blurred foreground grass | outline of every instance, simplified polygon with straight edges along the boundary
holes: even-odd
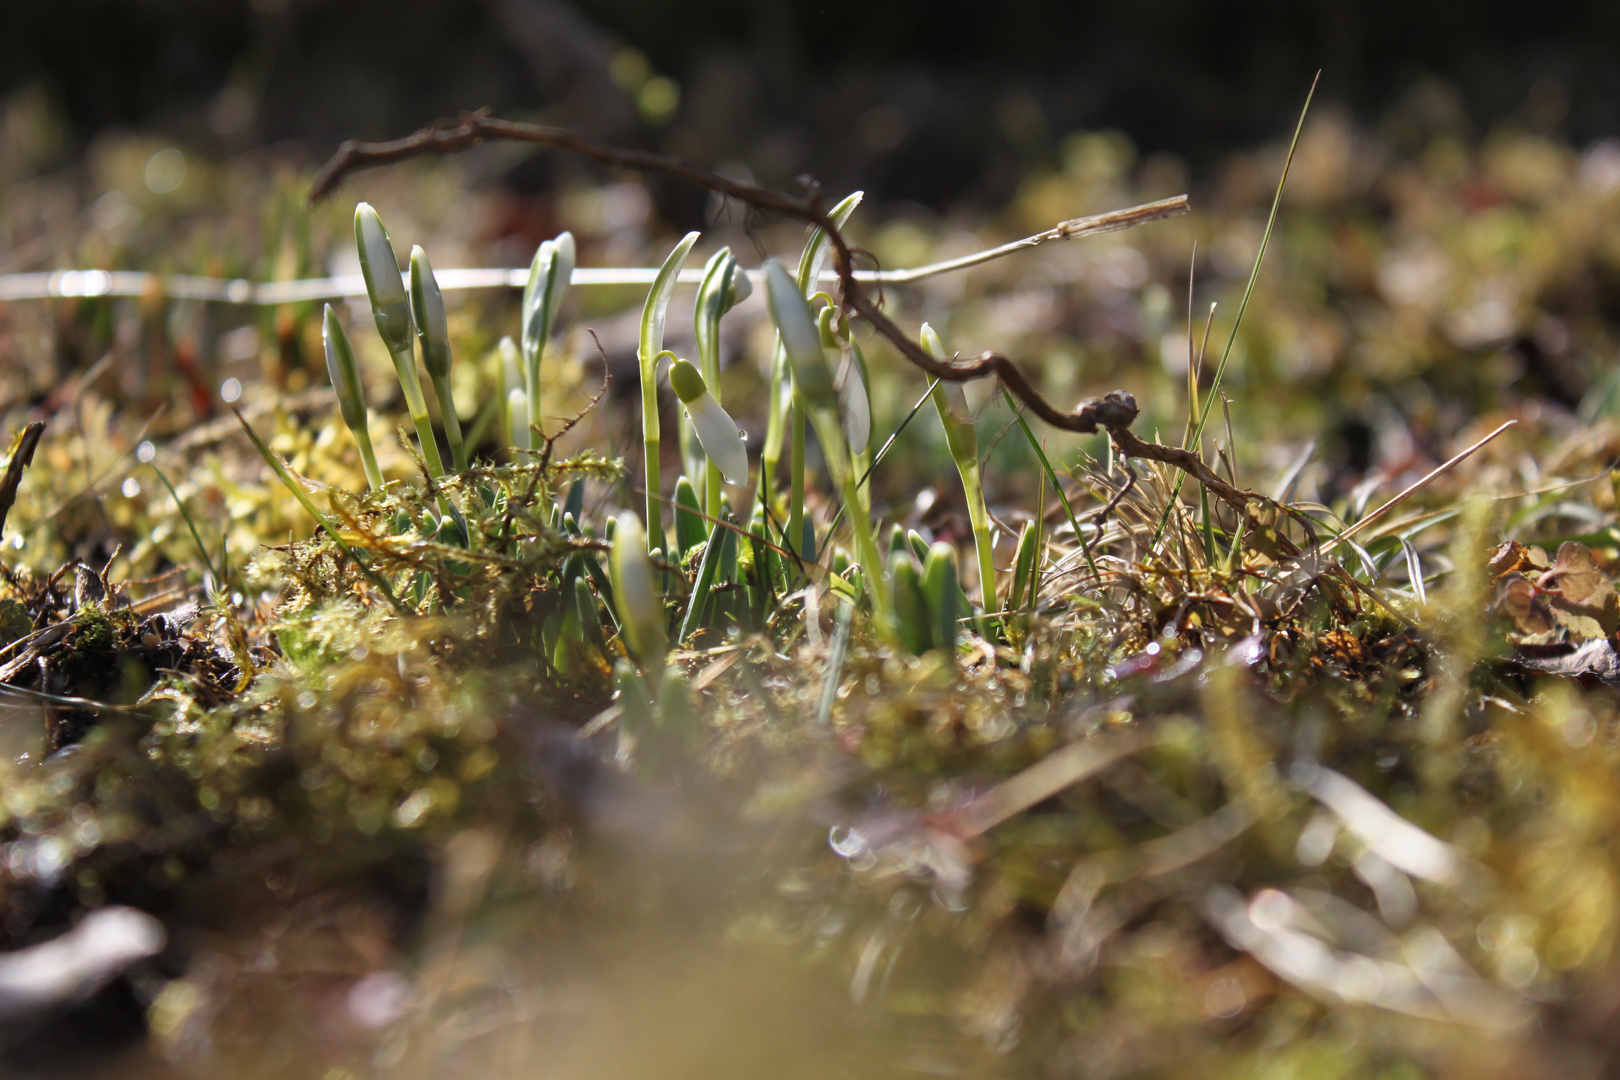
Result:
[[[7,430],[49,422],[5,528],[0,717],[0,941],[17,949],[52,937],[99,905],[128,904],[162,920],[169,945],[75,1008],[0,1022],[10,1069],[89,1070],[78,1051],[109,1041],[123,1075],[327,1076],[506,1075],[1602,1076],[1612,1073],[1620,961],[1620,716],[1614,655],[1620,273],[1620,145],[1572,148],[1520,130],[1470,139],[1445,116],[1415,110],[1374,133],[1319,114],[1307,128],[1266,266],[1208,431],[1207,459],[1260,499],[1238,516],[1139,462],[1134,484],[1103,442],[1034,429],[1085,526],[1076,535],[1004,400],[970,385],[1000,573],[1010,584],[1021,528],[1039,516],[1038,595],[997,633],[977,622],[953,650],[886,646],[820,577],[752,623],[741,614],[674,646],[683,692],[639,720],[611,678],[613,606],[582,566],[612,509],[637,507],[636,289],[574,289],[543,367],[547,417],[583,416],[543,460],[505,447],[499,337],[517,330],[516,295],[451,296],[455,396],[483,461],[445,486],[480,544],[447,545],[406,439],[399,391],[364,304],[346,306],[388,487],[371,493],[327,385],[315,305],[256,312],[149,298],[19,302],[0,308],[0,395]],[[332,204],[304,209],[305,176],[268,158],[206,164],[134,137],[102,140],[73,171],[9,181],[0,199],[0,272],[79,266],[283,279],[356,270],[348,228],[354,199],[378,205],[399,245],[422,243],[438,265],[524,265],[540,239],[571,228],[584,265],[656,265],[672,241],[635,178],[562,172],[555,197],[518,198],[487,182],[505,152],[358,175]],[[1136,431],[1178,444],[1187,422],[1187,368],[1213,300],[1212,357],[1225,342],[1282,157],[1275,148],[1236,157],[1183,219],[1039,251],[884,297],[902,326],[930,322],[965,356],[991,347],[1019,359],[1057,402],[1124,386],[1143,405]],[[862,209],[849,231],[887,267],[914,265],[1183,188],[1179,166],[1098,132],[1067,140],[1060,165],[993,220]],[[967,549],[974,542],[940,422],[925,408],[871,478],[871,518]],[[724,324],[723,401],[758,449],[767,413],[772,330],[759,288]],[[383,572],[415,589],[403,615],[326,539],[221,408],[221,388]],[[927,383],[858,331],[869,365],[874,443],[898,428]],[[1509,419],[1516,425],[1347,544],[1333,535]],[[574,580],[609,620],[603,652],[556,650]],[[697,252],[757,250],[736,211],[710,222]],[[832,549],[833,486],[811,469],[810,514]],[[690,290],[679,290],[665,343],[691,356]],[[756,240],[773,254],[797,250],[798,231],[767,222]],[[675,615],[699,568],[664,568]],[[578,481],[579,533],[556,512]],[[682,471],[676,438],[665,438],[665,475]]]

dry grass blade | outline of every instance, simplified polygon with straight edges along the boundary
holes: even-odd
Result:
[[[877,273],[862,280],[873,280],[886,284],[905,284],[983,264],[1002,257],[1031,249],[1051,241],[1074,239],[1118,231],[1138,225],[1187,213],[1189,206],[1188,196],[1183,194],[1153,202],[1066,221],[1040,233],[993,248],[957,258],[910,269]]]
[[[1352,525],[1334,539],[1334,544],[1351,538],[1404,502],[1475,453],[1517,422],[1512,420],[1504,423],[1483,438],[1441,465],[1399,493],[1377,509]]]

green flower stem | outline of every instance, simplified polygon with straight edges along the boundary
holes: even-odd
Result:
[[[391,356],[415,426],[430,476],[436,480],[443,476],[443,467],[429,418],[416,367],[412,312],[409,297],[386,230],[372,207],[362,202],[356,206],[355,231],[357,250],[377,330]]]
[[[784,388],[789,377],[789,365],[778,334],[773,347],[767,409],[767,430],[761,454],[758,499],[760,505],[771,506],[776,492],[775,484],[785,438],[786,420],[784,413]]]
[[[368,483],[372,489],[380,488],[383,482],[369,434],[369,420],[357,363],[350,341],[332,307],[327,304],[323,316],[323,340],[329,372],[337,399],[340,416],[351,431],[359,447]]]
[[[448,376],[430,375],[436,397],[440,405],[443,420],[455,467],[458,472],[466,471],[469,463],[460,422],[457,414]]]
[[[861,450],[853,455],[853,465],[856,472],[863,479],[869,475],[873,466],[870,450]],[[869,515],[871,511],[871,487],[863,482],[858,484],[859,500],[858,506],[861,512]]]
[[[408,347],[402,351],[389,350],[406,399],[407,407],[415,427],[429,474],[434,480],[444,477],[444,468],[430,420],[417,369],[413,350]]]
[[[716,516],[721,504],[723,479],[718,468],[711,461],[706,464],[704,499],[705,512],[711,516]]]
[[[717,465],[706,457],[706,464],[703,479],[702,505],[705,513],[712,518],[719,517],[721,508],[723,477]],[[700,348],[701,372],[708,388],[717,403],[721,404],[718,356],[718,348],[704,349]]]
[[[890,645],[898,645],[900,641],[892,590],[868,515],[854,512],[848,515],[858,560],[862,566],[871,570],[862,576],[872,598],[876,627],[881,637]],[[835,409],[822,408],[811,411],[810,420],[814,425],[826,462],[846,506],[859,507],[858,479],[851,464],[844,434]]]
[[[381,488],[384,482],[376,457],[373,444],[367,429],[359,428],[352,431],[360,452],[365,473],[369,487],[374,490]]]
[[[427,371],[439,403],[454,461],[459,472],[467,468],[466,454],[450,383],[452,356],[443,298],[426,253],[419,245],[412,249],[410,264],[410,290],[412,321],[422,355],[422,366]]]
[[[806,475],[805,461],[806,451],[806,424],[804,408],[795,394],[792,399],[789,417],[789,429],[791,433],[790,490],[788,513],[788,547],[801,555],[806,555],[803,542]]]
[[[765,266],[768,304],[793,368],[795,393],[801,408],[808,409],[809,419],[815,428],[823,457],[846,506],[859,507],[859,483],[852,466],[837,399],[816,322],[800,288],[779,261],[767,260]],[[900,646],[892,593],[884,562],[877,547],[869,516],[853,511],[850,520],[864,585],[871,595],[877,632],[892,646]]]
[[[724,314],[752,290],[747,277],[728,248],[723,248],[708,260],[694,310],[694,332],[697,348],[699,370],[714,401],[722,406],[719,364],[719,325]],[[712,460],[707,462],[702,477],[702,507],[711,519],[720,515],[724,475]],[[688,424],[682,428],[683,435],[690,429]]]
[[[784,439],[783,420],[787,421],[787,435],[791,440],[789,525],[790,545],[797,552],[803,543],[803,523],[805,480],[804,448],[805,432],[805,413],[795,386],[788,415],[784,419],[781,408],[780,379],[790,377],[791,367],[778,334],[773,363],[771,409],[761,472],[762,499],[766,491],[766,478],[774,476]],[[829,240],[824,230],[818,228],[812,232],[802,252],[795,277],[799,291],[808,298],[817,292],[819,276],[827,254]],[[835,226],[842,227],[862,200],[864,194],[858,190],[838,203],[828,214]],[[871,567],[879,577],[883,572],[883,563],[871,563]],[[848,441],[840,434],[841,445]]]
[[[997,609],[996,582],[989,517],[984,495],[979,463],[977,434],[971,421],[956,414],[962,406],[960,386],[939,381],[933,386],[932,395],[946,435],[948,447],[960,474],[977,553],[984,616],[982,628],[987,638],[995,623],[992,613]],[[925,323],[922,329],[923,343],[931,355],[942,360],[951,359],[937,333]]]
[[[661,489],[660,455],[661,441],[656,382],[658,356],[648,357],[644,355],[640,357],[640,379],[643,429],[647,532],[654,546],[663,546],[664,535],[659,497]]]
[[[970,462],[956,461],[962,481],[975,543],[981,587],[983,608],[987,618],[997,609],[996,582],[990,524],[984,497],[978,460],[975,456]]]
[[[563,297],[570,284],[576,256],[575,243],[571,233],[565,231],[552,240],[545,241],[538,248],[532,262],[522,301],[521,345],[524,369],[523,373],[529,426],[538,431],[543,423],[541,404],[541,361]]]

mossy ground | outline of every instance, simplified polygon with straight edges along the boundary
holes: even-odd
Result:
[[[1611,306],[1618,196],[1600,158],[1513,133],[1398,160],[1381,174],[1344,166],[1359,134],[1328,126],[1305,141],[1299,184],[1238,351],[1210,459],[1262,497],[1243,515],[1170,494],[1175,476],[1138,462],[1134,484],[1101,443],[1050,439],[1078,514],[1111,513],[1083,547],[1061,513],[1046,514],[1041,595],[1001,636],[913,657],[886,646],[815,579],[671,655],[691,691],[636,728],[613,692],[611,604],[607,652],[557,650],[564,572],[607,545],[564,527],[557,506],[582,478],[587,527],[638,501],[624,379],[546,456],[507,453],[484,422],[484,464],[442,486],[466,517],[468,542],[447,543],[409,447],[379,438],[388,486],[365,496],[357,455],[318,384],[313,310],[286,308],[239,327],[210,375],[240,379],[246,416],[399,599],[397,605],[310,521],[208,394],[191,395],[202,314],[178,304],[72,301],[0,311],[0,383],[51,423],[7,526],[4,662],[28,654],[5,681],[0,943],[16,948],[53,935],[91,906],[129,903],[165,921],[171,949],[124,980],[154,1075],[726,1075],[1385,1076],[1607,1075],[1620,927],[1620,708],[1599,667],[1568,659],[1613,637],[1602,597],[1616,554]],[[1145,406],[1141,432],[1183,430],[1185,331],[1171,305],[1193,236],[1252,256],[1255,163],[1240,158],[1209,213],[889,299],[902,317],[948,315],[955,343],[1027,356],[1049,391],[1128,384]],[[1033,184],[1008,217],[1033,226],[1159,192],[1117,138],[1075,139],[1063,168]],[[923,415],[873,479],[875,515],[967,543],[940,431]],[[1051,497],[1012,417],[991,401],[978,421],[1006,565],[1016,527]],[[329,243],[333,221],[224,168],[212,184],[282,209],[280,226],[207,216],[224,235],[258,238],[266,266]],[[514,323],[504,297],[469,300],[452,314],[470,429],[500,382],[491,342]],[[368,177],[366,193],[428,231],[464,199],[453,165]],[[1518,424],[1348,545],[1331,547],[1333,522],[1357,519],[1507,418]],[[557,415],[584,409],[603,367],[578,329],[546,366]],[[88,235],[62,256],[157,261],[175,209],[155,202],[140,237]],[[874,431],[893,431],[924,384],[873,346]],[[893,263],[920,262],[950,223],[878,220],[870,244]],[[757,328],[740,336],[724,393],[741,418],[762,394]],[[356,332],[380,418],[400,420],[377,346]],[[146,438],[198,531],[212,575],[176,503],[135,449]],[[568,321],[606,329],[615,303],[595,293]],[[664,566],[677,613],[697,564]],[[1564,540],[1591,549],[1590,571],[1556,556]],[[1230,251],[1215,260],[1214,287],[1241,279]],[[1447,194],[1483,185],[1493,199],[1455,208]],[[1500,561],[1504,539],[1546,548]]]

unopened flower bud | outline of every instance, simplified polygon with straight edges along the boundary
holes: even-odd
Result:
[[[623,511],[616,520],[610,564],[610,577],[619,618],[627,643],[644,669],[662,665],[666,648],[663,604],[657,585],[657,573],[649,556],[644,532],[639,518],[631,511]]]
[[[354,228],[357,248],[362,272],[378,330],[392,353],[401,353],[410,350],[411,319],[404,282],[388,234],[376,212],[369,204],[362,202],[356,208]]]
[[[332,306],[326,304],[323,317],[323,340],[328,371],[337,398],[340,416],[351,430],[366,426],[366,410],[357,362],[352,346]]]
[[[340,416],[353,435],[360,450],[363,466],[369,485],[374,488],[382,486],[382,478],[369,435],[367,412],[356,358],[351,344],[332,306],[327,303],[323,316],[323,340],[328,370],[337,399]]]
[[[793,372],[795,392],[813,409],[836,409],[837,403],[832,378],[827,366],[817,323],[791,273],[777,260],[771,259],[765,263],[768,305],[779,332]]]
[[[683,359],[675,359],[669,371],[670,383],[685,407],[703,450],[729,484],[740,485],[746,483],[748,470],[745,444],[736,423],[711,394],[701,374],[693,364]]]
[[[416,331],[422,345],[423,363],[430,376],[436,379],[448,378],[451,358],[444,299],[425,251],[419,245],[412,248],[410,264],[411,302]]]

